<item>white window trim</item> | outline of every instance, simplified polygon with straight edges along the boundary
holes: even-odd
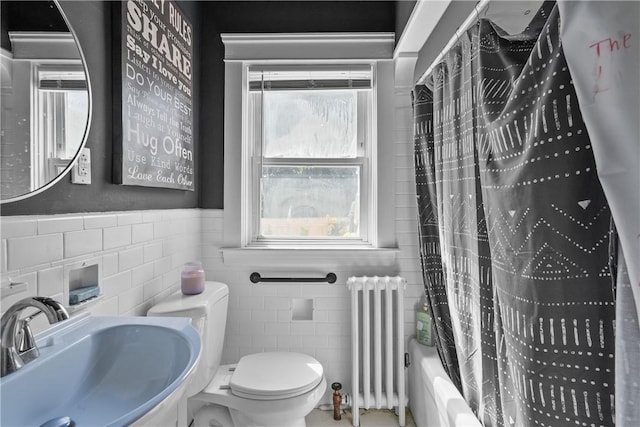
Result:
[[[221,34],[225,46],[224,157],[224,246],[222,250],[225,265],[277,266],[282,267],[332,266],[369,265],[381,267],[394,265],[397,251],[395,236],[395,212],[393,128],[394,101],[393,58],[394,33],[306,33],[302,34]],[[375,98],[377,114],[383,120],[375,120],[372,163],[376,165],[372,179],[378,184],[374,186],[372,197],[377,199],[376,209],[369,212],[370,229],[375,231],[369,245],[336,244],[332,246],[311,247],[304,244],[252,246],[249,223],[252,218],[243,215],[252,193],[251,180],[245,178],[252,167],[251,159],[243,154],[248,148],[247,129],[243,129],[243,109],[246,104],[246,65],[258,63],[264,64],[353,63],[375,63],[377,70],[377,94]]]
[[[359,200],[362,214],[359,218],[359,238],[334,238],[302,239],[277,237],[273,238],[258,236],[260,218],[256,215],[255,208],[260,195],[260,180],[263,165],[287,164],[291,161],[303,162],[307,159],[296,159],[262,158],[261,145],[256,131],[250,119],[246,120],[243,136],[243,153],[252,153],[251,170],[243,170],[243,179],[250,175],[252,194],[243,195],[246,208],[252,206],[253,209],[243,209],[243,224],[247,225],[246,235],[242,240],[245,247],[275,247],[292,246],[288,241],[301,248],[334,246],[338,247],[351,246],[371,248],[376,246],[376,232],[374,224],[369,218],[375,210],[377,199],[371,196],[376,192],[376,183],[374,178],[375,168],[370,167],[376,152],[375,132],[371,131],[376,124],[376,97],[374,88],[370,94],[370,102],[366,109],[367,125],[358,119],[358,141],[366,141],[366,146],[355,159],[312,159],[313,165],[328,164],[334,165],[339,164],[359,167],[361,195]],[[255,112],[251,111],[252,107],[245,85],[243,92],[244,117],[255,116]],[[248,61],[243,64],[243,73],[248,74],[250,69],[265,68],[262,62]],[[371,70],[371,80],[375,89],[376,82],[376,64],[369,61],[364,65]],[[355,65],[351,62],[336,65],[337,69],[346,69]],[[281,68],[298,69],[307,65],[290,64]],[[309,65],[309,69],[316,70],[325,64],[314,63]],[[358,104],[365,104],[364,100],[358,95]],[[248,82],[245,77],[242,82]]]

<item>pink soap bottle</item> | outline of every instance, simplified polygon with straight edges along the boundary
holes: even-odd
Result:
[[[181,290],[184,295],[194,295],[203,292],[205,279],[204,276],[204,271],[201,262],[189,262],[184,265],[181,274]]]

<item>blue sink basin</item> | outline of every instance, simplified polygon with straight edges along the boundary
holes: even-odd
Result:
[[[0,426],[40,426],[55,418],[68,417],[77,426],[121,426],[130,424],[146,414],[174,393],[185,388],[180,386],[189,378],[199,357],[202,342],[187,318],[107,317],[87,317],[62,322],[36,338],[40,353],[39,357],[22,368],[0,379]]]

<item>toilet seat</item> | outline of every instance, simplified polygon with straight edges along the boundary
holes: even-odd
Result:
[[[315,388],[323,380],[323,369],[321,364],[314,358],[305,354],[290,352],[267,352],[249,355],[242,357],[236,366],[229,383],[231,393],[239,397],[257,400],[266,400],[285,399],[303,394]]]

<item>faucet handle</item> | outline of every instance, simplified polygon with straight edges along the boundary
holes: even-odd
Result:
[[[17,350],[25,363],[38,357],[39,355],[39,351],[36,345],[30,325],[31,320],[41,312],[39,310],[38,312],[26,318],[19,321],[18,325],[20,337]]]
[[[18,344],[17,348],[19,353],[23,353],[29,350],[35,346],[35,341],[30,325],[30,321],[36,316],[42,312],[40,310],[32,315],[18,321],[17,330],[17,334]]]

